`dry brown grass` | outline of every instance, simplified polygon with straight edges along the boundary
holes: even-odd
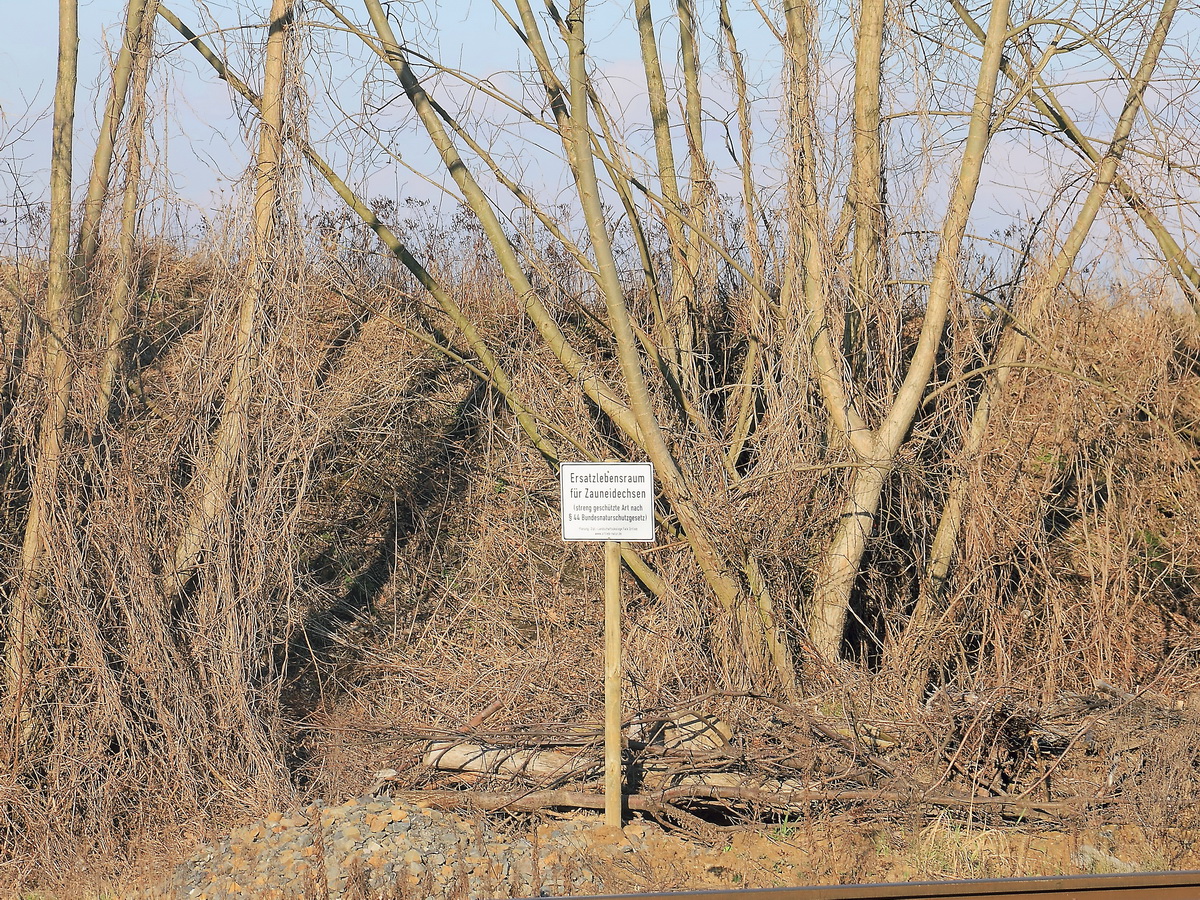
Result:
[[[552,736],[596,728],[601,718],[599,549],[559,541],[556,479],[494,394],[404,330],[441,324],[406,275],[357,251],[340,262],[314,253],[267,310],[253,421],[231,502],[214,529],[205,571],[183,609],[165,609],[160,577],[188,507],[182,487],[205,451],[230,359],[232,306],[238,282],[236,234],[192,255],[158,243],[145,248],[132,357],[118,416],[90,443],[89,406],[80,401],[47,575],[52,639],[41,658],[37,707],[44,732],[36,757],[0,780],[0,874],[9,884],[64,879],[83,858],[130,866],[130,849],[159,829],[210,831],[305,793],[330,797],[362,792],[380,767],[406,771],[405,787],[437,784],[439,776],[416,765],[429,734],[451,731],[497,699],[502,708],[488,725],[500,738]],[[1192,322],[1156,305],[1103,301],[1064,301],[1037,333],[1039,367],[1020,370],[972,478],[972,499],[939,646],[939,676],[952,684],[1039,708],[1099,681],[1176,696],[1195,686],[1200,655],[1193,573],[1200,564],[1197,416],[1200,412],[1200,346]],[[836,672],[807,661],[799,621],[812,565],[832,524],[845,477],[835,448],[825,447],[821,406],[807,385],[790,375],[768,384],[774,410],[759,423],[752,474],[730,488],[701,438],[679,443],[705,492],[700,501],[719,533],[754,548],[804,664],[807,702],[822,715],[910,725],[903,766],[932,780],[946,771],[917,761],[938,746],[901,678],[879,665],[880,648],[908,612],[954,455],[964,386],[952,388],[922,422],[889,490],[856,597],[858,662]],[[726,646],[701,577],[683,546],[666,538],[647,554],[669,587],[653,598],[627,578],[627,696],[630,710],[647,714],[697,703],[728,718],[749,745],[813,740],[739,692],[755,687],[745,672],[720,668],[713,647]],[[601,458],[619,445],[540,347],[496,271],[481,261],[468,236],[449,245],[447,234],[426,236],[447,277],[504,359],[519,393],[539,416]],[[1111,812],[1169,840],[1189,825],[1179,799],[1195,792],[1197,730],[1186,716],[1145,747]],[[2,540],[11,558],[19,538],[39,396],[35,346],[24,356],[7,340]],[[948,382],[974,366],[988,326],[960,316],[942,375]],[[571,298],[559,310],[602,367],[614,364]],[[1070,775],[1083,789],[1108,777],[1082,750]],[[78,397],[88,397],[96,347],[79,347]],[[960,738],[980,760],[992,752],[991,737],[969,729]],[[36,303],[37,273],[26,272],[19,284]]]

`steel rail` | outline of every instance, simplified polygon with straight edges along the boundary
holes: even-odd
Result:
[[[711,890],[692,892],[669,892],[578,897],[571,900],[953,900],[957,898],[1002,898],[1006,900],[1170,900],[1200,900],[1200,871],[1146,873],[976,880],[728,890]]]

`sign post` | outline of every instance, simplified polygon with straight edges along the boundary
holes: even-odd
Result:
[[[620,573],[622,541],[654,542],[654,499],[653,466],[649,463],[563,463],[560,468],[560,481],[563,539],[567,541],[603,541],[605,565],[604,587],[605,635],[604,682],[605,698],[605,824],[620,826],[622,819],[622,755],[621,732],[622,709],[621,696],[621,598]]]
[[[622,635],[621,622],[622,602],[620,582],[620,542],[609,540],[604,544],[605,572],[604,576],[605,596],[604,608],[605,622],[604,692],[605,699],[604,720],[604,774],[605,824],[621,827],[622,819],[623,776],[621,731],[622,721],[621,681],[622,677]]]

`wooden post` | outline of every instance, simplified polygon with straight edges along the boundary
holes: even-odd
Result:
[[[620,578],[621,556],[620,543],[616,541],[605,541],[605,728],[605,824],[620,827],[622,822],[622,791],[623,785],[621,729],[622,715],[621,692],[621,593]]]

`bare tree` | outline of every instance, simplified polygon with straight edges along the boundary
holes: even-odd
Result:
[[[994,406],[999,402],[1013,366],[1023,355],[1032,324],[1041,316],[1072,269],[1105,199],[1116,182],[1117,170],[1141,107],[1143,97],[1152,78],[1178,6],[1176,0],[1165,0],[1139,65],[1132,79],[1112,137],[1104,154],[1097,159],[1092,151],[1088,159],[1096,166],[1092,184],[1066,237],[1048,269],[1040,278],[1020,319],[1008,322],[985,374],[985,386],[974,410],[963,445],[961,456],[967,466],[979,455]],[[948,576],[951,560],[967,502],[966,478],[959,474],[951,482],[946,503],[929,553],[928,580],[907,626],[914,636],[929,627],[938,592]],[[1167,261],[1174,271],[1181,271],[1182,256],[1167,252]],[[1152,232],[1162,241],[1169,237],[1164,230],[1152,226]],[[918,652],[918,660],[924,658],[924,650]]]
[[[38,437],[28,515],[14,593],[10,600],[6,638],[5,707],[7,720],[15,729],[7,747],[18,755],[30,736],[31,677],[36,649],[44,637],[42,630],[44,597],[39,577],[49,522],[57,499],[58,475],[65,434],[72,376],[70,349],[71,320],[74,295],[74,276],[70,249],[72,213],[71,191],[74,113],[78,56],[78,12],[76,0],[59,0],[59,49],[54,106],[50,184],[51,194],[49,272],[42,343],[42,369],[46,383],[45,402]]]
[[[1123,544],[1124,566],[1078,589],[1098,596],[1120,578],[1164,593],[1193,575],[1197,444],[1194,409],[1172,406],[1171,378],[1192,373],[1200,281],[1189,246],[1195,230],[1175,145],[1195,114],[1165,102],[1200,82],[1194,62],[1170,58],[1189,9],[1172,0],[1121,8],[982,1],[932,4],[636,0],[632,5],[495,0],[496,43],[511,40],[511,64],[498,74],[453,64],[438,5],[322,0],[225,5],[246,18],[193,29],[156,0],[128,0],[86,191],[72,233],[71,168],[76,44],[75,3],[62,0],[43,308],[39,262],[3,282],[34,338],[5,371],[4,443],[0,474],[8,503],[0,536],[16,548],[3,604],[5,759],[22,795],[7,806],[0,841],[52,815],[66,793],[94,831],[156,790],[179,812],[287,798],[294,759],[281,709],[320,701],[290,696],[285,683],[324,666],[323,629],[354,589],[312,533],[379,485],[340,493],[358,432],[388,432],[389,448],[426,440],[393,424],[400,401],[352,398],[364,370],[382,394],[406,385],[377,355],[439,354],[431,368],[469,436],[425,436],[449,462],[412,478],[436,486],[478,435],[516,437],[503,448],[539,486],[524,494],[524,527],[551,541],[555,523],[548,471],[567,459],[650,459],[657,469],[659,547],[621,546],[621,561],[645,591],[638,612],[666,623],[686,662],[655,687],[798,698],[828,693],[856,660],[903,706],[941,677],[1003,678],[1013,645],[1053,631],[1059,598],[1020,583],[1022,564],[1076,556],[1073,580],[1096,557],[1098,508],[1119,491],[1103,453],[1061,461],[1056,450],[1083,439],[1065,414],[1043,460],[1006,430],[1034,444],[1055,391],[1025,380],[1034,371],[1100,395],[1097,447],[1122,428],[1151,479],[1167,444],[1177,457],[1104,550]],[[169,23],[235,94],[247,124],[245,202],[189,256],[143,225],[155,126],[147,96],[157,19]],[[1136,264],[1179,302],[1169,316],[1133,311],[1128,320],[1178,330],[1143,338],[1156,355],[1144,384],[1129,352],[1124,385],[1107,382],[1102,361],[1073,366],[1091,321],[1074,300],[1103,278],[1104,221],[1133,232],[1150,255]],[[451,214],[407,221],[399,203],[366,201],[375,158],[407,166],[447,196]],[[305,245],[297,200],[301,164],[344,203],[359,264],[329,235]],[[1035,215],[998,218],[983,199],[1008,189],[1014,146],[1040,162],[1047,184],[1030,190]],[[355,54],[312,98],[300,51],[315,34],[337,34]],[[1004,478],[1021,488],[1026,532],[981,550],[979,534],[1013,511],[989,492]],[[1169,496],[1185,549],[1154,555],[1154,492]],[[310,109],[379,154],[369,163],[308,128]],[[395,494],[368,526],[398,561],[402,526]],[[176,261],[176,295],[145,288],[155,253]],[[462,518],[427,541],[468,542],[494,526]],[[1070,502],[1080,546],[1050,535],[1057,506]],[[410,585],[458,596],[434,565]],[[397,648],[409,596],[394,569]],[[366,429],[337,417],[366,407],[376,416]],[[379,325],[374,346],[356,345],[362,322]],[[647,657],[669,639],[638,634]],[[402,398],[416,408],[429,398],[424,384]],[[125,378],[146,387],[119,403]],[[313,502],[312,483],[339,483]]]
[[[259,145],[255,174],[256,191],[253,215],[253,239],[235,339],[236,350],[220,420],[209,456],[191,487],[194,494],[192,510],[175,550],[173,566],[166,577],[167,595],[177,598],[193,575],[211,533],[211,525],[228,502],[231,481],[247,432],[248,407],[252,396],[259,341],[259,318],[264,295],[272,289],[278,247],[276,243],[280,171],[283,157],[284,63],[285,38],[293,16],[293,0],[273,0],[270,11],[260,114]]]
[[[147,77],[152,50],[157,0],[131,0],[126,30],[133,29],[123,45],[114,76],[113,97],[118,94],[118,82],[131,78],[132,89],[118,243],[118,277],[114,280],[108,306],[109,310],[103,341],[103,353],[97,388],[97,428],[107,419],[111,408],[115,382],[119,376],[124,350],[131,295],[136,284],[134,265],[145,133]],[[99,143],[98,150],[108,139],[108,130],[116,127],[112,122],[105,131],[106,137]],[[108,115],[105,123],[110,123],[114,116]]]

